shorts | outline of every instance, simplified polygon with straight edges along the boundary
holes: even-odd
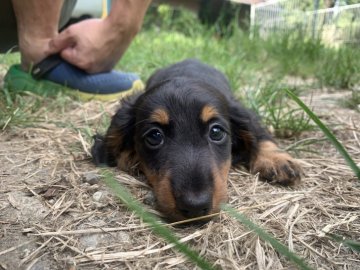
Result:
[[[11,0],[0,0],[0,53],[5,53],[12,49],[16,49],[16,45],[18,44],[17,29],[16,19],[12,5]],[[69,20],[71,16],[77,0],[64,0],[64,3],[61,12],[59,24],[59,29],[65,25]]]

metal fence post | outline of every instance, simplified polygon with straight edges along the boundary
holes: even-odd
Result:
[[[317,24],[317,12],[319,8],[319,0],[314,0],[314,11],[315,11],[313,15],[313,21],[312,34],[312,38],[315,39],[316,30]]]

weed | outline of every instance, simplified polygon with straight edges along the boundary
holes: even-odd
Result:
[[[350,98],[345,99],[341,100],[340,104],[347,108],[355,110],[360,112],[360,89],[358,89],[354,88],[353,90],[352,88],[352,93]]]
[[[104,181],[124,204],[137,215],[146,223],[147,223],[154,232],[163,238],[168,242],[174,245],[174,247],[189,259],[201,269],[214,269],[211,264],[202,258],[198,253],[179,241],[174,232],[162,224],[155,216],[151,214],[139,203],[129,193],[121,184],[117,182],[113,174],[108,170],[103,170],[102,174]],[[294,263],[298,269],[311,270],[311,269],[304,260],[294,253],[268,233],[248,219],[247,217],[240,213],[235,209],[227,205],[223,205],[222,208],[226,213],[232,216],[247,227],[248,229],[252,231],[265,241],[269,242],[273,247],[276,250],[286,258]]]
[[[114,176],[111,172],[107,170],[103,170],[102,174],[104,181],[111,189],[115,194],[127,207],[133,211],[147,223],[152,229],[156,233],[163,238],[168,242],[174,245],[174,247],[187,257],[199,267],[202,269],[215,269],[195,251],[193,250],[185,244],[180,242],[175,233],[163,225],[161,223],[154,215],[147,212],[145,208],[133,198],[127,190],[115,180]]]
[[[44,120],[40,112],[41,108],[43,108],[43,101],[39,98],[35,96],[12,96],[6,91],[4,90],[0,92],[0,129],[4,130],[10,126],[19,126],[26,127],[31,126]]]
[[[342,244],[353,250],[355,252],[356,252],[360,253],[360,242],[358,241],[351,240],[339,235],[328,233],[326,233],[326,235],[337,242]]]
[[[311,130],[312,126],[309,121],[310,119],[306,115],[301,108],[295,107],[293,102],[287,96],[283,90],[289,87],[281,85],[279,82],[271,82],[264,85],[258,85],[254,88],[247,89],[245,92],[245,103],[262,118],[263,122],[277,137],[286,138],[299,135],[303,131]]]
[[[317,125],[329,140],[343,157],[346,162],[347,162],[349,166],[353,171],[357,178],[360,180],[360,168],[354,161],[349,154],[345,148],[337,139],[334,135],[325,124],[323,124],[321,120],[317,117],[317,115],[304,104],[301,99],[298,98],[296,94],[294,94],[291,90],[287,89],[285,89],[286,92],[299,106]]]
[[[315,40],[307,39],[303,36],[302,31],[299,30],[292,33],[280,34],[275,34],[267,39],[264,43],[264,48],[272,62],[274,62],[274,67],[280,74],[289,75],[293,75],[303,77],[307,77],[312,76],[318,55],[324,50],[326,50],[319,40]]]
[[[350,88],[355,84],[360,82],[360,51],[353,48],[347,47],[342,47],[336,50],[332,49],[323,50],[321,53],[315,74],[317,78],[322,85],[330,86],[338,88]]]
[[[337,87],[351,87],[360,81],[359,51],[349,48],[342,48],[338,50],[328,49],[317,41],[305,40],[300,34],[294,35],[277,36],[267,40],[263,40],[257,37],[250,39],[246,33],[239,31],[233,31],[231,36],[224,38],[218,38],[214,29],[201,27],[194,15],[183,11],[176,12],[164,7],[160,12],[162,20],[147,28],[136,39],[118,66],[142,74],[142,78],[147,78],[156,69],[185,58],[194,57],[216,67],[221,70],[229,77],[232,87],[237,94],[247,85],[254,85],[253,81],[261,74],[263,81],[245,91],[244,102],[264,118],[264,124],[272,127],[276,135],[282,137],[296,136],[303,131],[313,128],[304,112],[314,115],[308,107],[296,108],[293,103],[286,95],[284,89],[291,95],[289,88],[298,93],[299,89],[282,85],[281,81],[284,75],[292,75],[306,77],[316,77],[322,85],[329,85]],[[31,126],[43,121],[49,121],[46,117],[46,111],[65,112],[70,100],[61,95],[52,101],[32,95],[21,96],[10,93],[5,89],[0,90],[0,128],[4,129],[10,126]],[[105,173],[105,181],[124,202],[133,210],[141,214],[144,221],[151,223],[152,228],[164,236],[167,241],[174,243],[176,247],[193,260],[199,267],[211,269],[211,265],[186,246],[177,240],[174,233],[164,229],[157,220],[142,214],[146,212],[134,200],[128,197],[114,182],[111,175]],[[91,131],[89,127],[92,123],[87,122],[81,127],[71,122],[62,121],[56,124],[81,133],[86,141],[91,141]],[[333,135],[324,128],[324,132],[330,138],[347,160],[356,175],[360,178],[360,173],[359,169]],[[108,126],[110,119],[107,115],[100,119],[99,128],[101,133]],[[259,235],[267,235],[264,231],[245,220],[248,227]],[[9,56],[2,60],[7,66],[18,61],[18,56]],[[297,267],[301,267],[302,260],[288,253],[286,257],[298,262]],[[312,139],[292,145],[294,149],[300,144],[312,143]],[[74,151],[81,151],[80,144],[75,144]],[[360,96],[354,95],[353,99],[358,105]],[[349,246],[354,247],[354,242],[345,241]],[[317,122],[318,126],[323,127],[322,122]],[[283,252],[283,245],[278,245]]]
[[[273,83],[274,80],[281,82],[284,76],[291,75],[305,77],[316,77],[322,85],[333,85],[337,87],[350,87],[359,80],[360,68],[357,60],[360,56],[354,49],[346,48],[337,50],[325,48],[319,41],[305,39],[300,31],[284,35],[276,35],[264,41],[255,35],[252,39],[247,33],[240,30],[232,31],[231,35],[221,39],[216,33],[216,29],[202,26],[193,13],[180,9],[173,10],[167,6],[161,5],[156,11],[159,16],[155,18],[147,17],[145,28],[137,37],[117,67],[124,70],[138,72],[145,81],[156,69],[186,58],[197,58],[223,71],[229,79],[232,88],[237,93],[261,76],[265,86],[255,86],[255,90],[245,95],[245,102],[262,116],[266,125],[273,127],[276,135],[282,137],[293,136],[311,128],[306,117],[299,109],[293,109],[281,90],[282,86],[277,83]],[[5,125],[20,123],[15,119],[24,118],[24,114],[19,113],[23,111],[18,101],[15,107],[11,109],[8,96],[5,92],[6,104],[1,100],[2,114],[7,120],[2,120],[2,128],[10,118],[10,122]],[[15,63],[18,56],[6,56],[3,61],[7,64]],[[56,110],[69,104],[61,99],[59,107],[54,104],[48,110]],[[29,123],[30,118],[23,122]]]

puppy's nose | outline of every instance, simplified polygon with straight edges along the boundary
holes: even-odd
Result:
[[[188,218],[192,218],[207,215],[211,209],[212,201],[212,197],[210,193],[191,194],[190,192],[190,194],[186,194],[177,200],[177,207],[184,217]]]

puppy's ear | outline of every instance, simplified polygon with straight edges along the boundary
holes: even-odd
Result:
[[[128,170],[137,163],[137,160],[134,143],[135,123],[136,122],[134,105],[139,97],[143,93],[138,93],[126,98],[121,101],[121,106],[113,117],[110,125],[105,136],[103,137],[98,135],[94,136],[95,142],[92,150],[93,160],[96,165],[105,164],[109,166],[117,166],[123,170]]]
[[[255,113],[249,110],[244,108],[240,103],[235,100],[231,100],[229,103],[230,107],[229,109],[230,113],[230,117],[232,142],[232,164],[237,165],[241,164],[242,165],[249,169],[251,160],[256,156],[258,151],[259,141],[266,139],[271,140],[271,136],[267,132],[261,125],[259,119]]]

